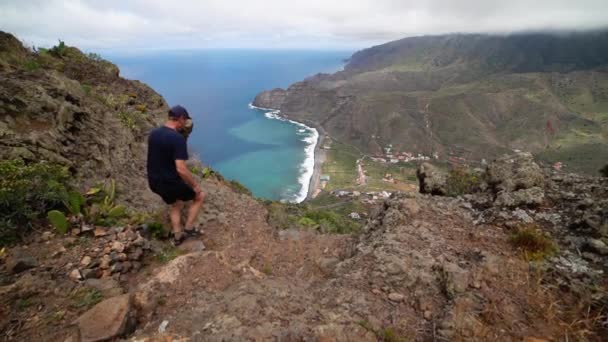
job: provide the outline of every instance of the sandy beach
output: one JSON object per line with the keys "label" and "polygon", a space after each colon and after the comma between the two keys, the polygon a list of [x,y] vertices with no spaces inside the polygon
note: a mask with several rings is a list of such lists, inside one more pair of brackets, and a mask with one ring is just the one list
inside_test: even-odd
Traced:
{"label": "sandy beach", "polygon": [[308,191],[307,199],[311,199],[315,197],[320,189],[320,178],[323,164],[325,160],[326,156],[326,151],[322,148],[324,141],[325,135],[325,131],[319,126],[316,127],[319,133],[319,137],[317,143],[315,147],[314,162],[313,174],[310,180]]}
{"label": "sandy beach", "polygon": [[308,193],[306,199],[309,200],[315,197],[320,189],[320,179],[322,170],[322,166],[326,158],[326,151],[322,148],[326,134],[325,130],[318,124],[309,120],[302,119],[296,118],[292,118],[288,116],[283,116],[288,119],[299,122],[309,127],[316,129],[318,133],[317,143],[315,147],[314,156],[314,162],[313,173],[311,177],[308,189]]}

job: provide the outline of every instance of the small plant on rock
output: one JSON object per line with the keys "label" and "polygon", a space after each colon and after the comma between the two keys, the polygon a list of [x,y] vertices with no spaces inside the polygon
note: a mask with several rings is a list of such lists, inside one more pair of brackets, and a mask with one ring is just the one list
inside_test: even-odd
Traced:
{"label": "small plant on rock", "polygon": [[86,202],[91,204],[85,209],[84,215],[87,221],[103,226],[111,226],[127,216],[127,212],[124,206],[115,204],[116,188],[116,182],[112,179],[107,185],[90,189],[86,194],[89,198]]}

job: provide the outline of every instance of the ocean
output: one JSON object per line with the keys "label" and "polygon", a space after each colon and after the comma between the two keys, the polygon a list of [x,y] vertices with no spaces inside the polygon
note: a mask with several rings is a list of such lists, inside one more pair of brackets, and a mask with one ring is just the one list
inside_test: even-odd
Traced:
{"label": "ocean", "polygon": [[103,54],[106,58],[119,66],[122,77],[139,80],[149,85],[163,96],[170,105],[180,104],[187,108],[194,121],[194,130],[188,142],[191,153],[196,155],[207,165],[220,172],[225,178],[237,180],[251,190],[254,196],[267,199],[299,202],[305,199],[314,164],[314,145],[317,139],[317,131],[308,127],[282,119],[273,112],[254,108],[250,104],[257,93],[277,87],[286,88],[291,84],[320,72],[331,73],[340,70],[351,52],[345,51],[286,51],[264,50],[195,50],[197,51],[148,52],[125,55],[115,54]]}

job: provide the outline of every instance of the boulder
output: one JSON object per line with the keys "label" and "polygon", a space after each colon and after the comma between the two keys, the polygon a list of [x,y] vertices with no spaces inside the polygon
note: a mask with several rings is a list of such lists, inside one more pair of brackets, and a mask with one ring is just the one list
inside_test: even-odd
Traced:
{"label": "boulder", "polygon": [[446,195],[446,186],[447,174],[436,167],[428,163],[422,163],[417,170],[416,174],[419,182],[419,191],[420,193],[436,195]]}
{"label": "boulder", "polygon": [[544,175],[539,165],[535,163],[532,154],[521,152],[513,155],[507,155],[497,159],[487,167],[486,175],[489,184],[495,193],[504,192],[511,192],[523,189],[529,189],[535,187],[544,187]]}
{"label": "boulder", "polygon": [[74,323],[78,325],[82,342],[87,342],[104,341],[123,336],[131,331],[134,326],[134,322],[132,312],[132,301],[129,294],[126,294],[108,299],[96,305],[77,319]]}

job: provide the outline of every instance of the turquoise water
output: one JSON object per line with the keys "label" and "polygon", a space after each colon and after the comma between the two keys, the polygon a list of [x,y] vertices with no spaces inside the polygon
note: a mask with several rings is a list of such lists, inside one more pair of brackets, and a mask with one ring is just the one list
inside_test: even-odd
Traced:
{"label": "turquoise water", "polygon": [[148,84],[163,96],[171,105],[180,104],[188,109],[195,122],[195,128],[189,140],[189,148],[206,164],[221,172],[224,177],[237,180],[249,188],[255,196],[270,199],[295,201],[303,198],[312,168],[311,147],[315,132],[291,122],[275,119],[267,111],[250,108],[249,104],[259,91],[280,87],[284,88],[293,83],[320,72],[335,72],[343,67],[343,60],[352,53],[344,51],[265,51],[243,50],[202,50],[194,52],[159,52],[125,56],[115,55],[105,56],[120,67],[122,76],[131,79],[137,79]]}

